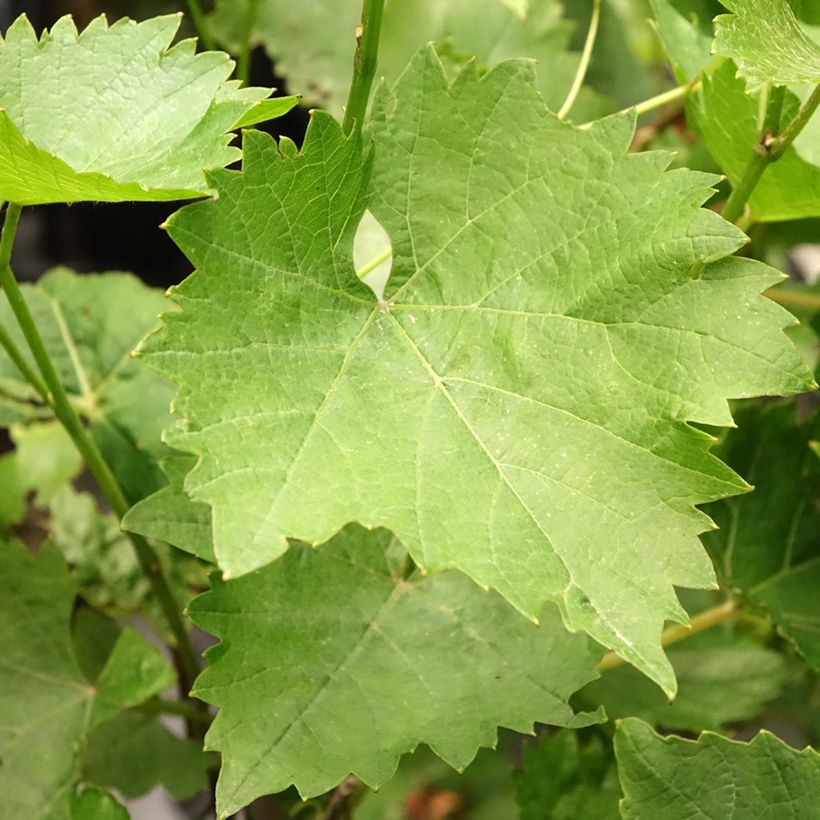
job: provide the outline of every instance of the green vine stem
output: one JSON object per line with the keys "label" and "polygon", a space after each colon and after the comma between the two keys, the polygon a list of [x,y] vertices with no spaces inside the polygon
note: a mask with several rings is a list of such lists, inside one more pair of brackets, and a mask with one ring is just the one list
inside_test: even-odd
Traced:
{"label": "green vine stem", "polygon": [[565,100],[557,114],[559,119],[565,119],[572,108],[579,94],[589,66],[597,35],[601,12],[602,0],[593,0],[593,4],[588,31],[578,68],[572,84]]}
{"label": "green vine stem", "polygon": [[820,85],[818,85],[786,128],[779,132],[778,124],[785,88],[781,86],[774,89],[762,131],[754,147],[754,151],[737,185],[732,191],[723,209],[723,217],[728,221],[735,223],[743,217],[749,199],[768,165],[778,160],[792,144],[820,105]]}
{"label": "green vine stem", "polygon": [[250,60],[252,48],[252,43],[253,31],[256,21],[259,0],[248,0],[248,2],[243,27],[242,48],[237,67],[237,78],[241,81],[243,85],[247,86],[250,78]]}
{"label": "green vine stem", "polygon": [[350,135],[355,127],[361,128],[364,118],[377,65],[379,42],[383,12],[384,0],[364,0],[362,11],[361,23],[356,33],[356,48],[354,56],[354,71],[343,122],[343,132]]}
{"label": "green vine stem", "polygon": [[[672,645],[686,638],[717,625],[733,617],[738,610],[734,599],[729,599],[723,603],[699,613],[691,618],[689,626],[677,624],[665,629],[661,637],[661,646],[666,647]],[[596,668],[600,673],[627,663],[622,657],[614,652],[608,652],[603,657]]]}
{"label": "green vine stem", "polygon": [[[10,202],[7,207],[0,238],[0,283],[43,379],[35,378],[31,383],[37,389],[46,388],[45,398],[72,439],[102,493],[119,519],[123,517],[130,506],[113,473],[73,407],[51,360],[10,265],[11,252],[22,207]],[[190,640],[182,615],[165,578],[159,557],[145,538],[131,533],[127,533],[135,551],[140,567],[148,579],[176,641],[175,656],[183,693],[188,695],[201,668],[198,657]],[[20,371],[26,379],[33,373],[27,365]]]}
{"label": "green vine stem", "polygon": [[215,50],[215,41],[211,35],[206,17],[199,0],[187,0],[187,4],[190,15],[200,41],[206,50]]}

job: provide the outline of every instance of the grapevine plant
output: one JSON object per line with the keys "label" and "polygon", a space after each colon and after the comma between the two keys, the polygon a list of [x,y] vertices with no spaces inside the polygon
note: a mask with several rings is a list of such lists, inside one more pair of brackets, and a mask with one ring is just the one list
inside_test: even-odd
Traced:
{"label": "grapevine plant", "polygon": [[[9,432],[0,470],[0,817],[31,820],[121,820],[128,802],[160,785],[195,816],[351,818],[820,818],[820,610],[820,542],[814,369],[820,293],[788,251],[820,241],[820,7],[807,0],[656,0],[635,4],[546,0],[219,0],[211,11],[189,4],[200,38],[175,41],[181,16],[92,21],[81,32],[69,16],[39,34],[24,15],[0,39],[0,286],[0,422]],[[10,262],[23,207],[77,202],[184,201],[163,226],[194,269],[164,296],[127,273],[79,274],[62,267],[21,286]],[[293,97],[247,84],[253,57],[268,53]],[[314,106],[301,144],[278,134],[278,119],[297,105]]]}

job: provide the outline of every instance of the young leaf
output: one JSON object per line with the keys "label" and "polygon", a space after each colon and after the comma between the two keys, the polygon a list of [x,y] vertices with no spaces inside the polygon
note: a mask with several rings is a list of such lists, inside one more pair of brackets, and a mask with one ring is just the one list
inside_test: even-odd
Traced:
{"label": "young leaf", "polygon": [[417,55],[393,92],[378,100],[372,132],[376,147],[371,209],[392,238],[393,267],[383,300],[358,281],[351,262],[352,235],[364,208],[369,169],[357,136],[347,139],[328,115],[314,115],[302,152],[261,134],[248,134],[243,173],[216,172],[219,199],[187,207],[170,219],[170,233],[199,270],[173,292],[181,308],[143,348],[155,366],[182,386],[175,404],[184,426],[168,431],[170,443],[201,458],[184,483],[190,498],[212,506],[215,556],[229,577],[252,571],[283,554],[288,536],[320,544],[351,519],[392,529],[425,569],[458,568],[535,619],[545,598],[558,600],[567,623],[620,652],[672,693],[674,678],[658,641],[664,619],[686,619],[671,587],[712,585],[712,567],[695,536],[710,523],[693,505],[746,489],[742,481],[708,453],[709,437],[686,423],[730,424],[727,397],[797,392],[812,385],[809,373],[781,331],[788,314],[758,293],[781,278],[761,263],[726,256],[744,241],[740,231],[699,207],[714,177],[682,170],[665,172],[670,157],[656,153],[627,155],[634,119],[619,115],[582,130],[559,121],[542,105],[528,62],[503,63],[481,78],[470,67],[450,86],[433,49]]}
{"label": "young leaf", "polygon": [[666,820],[690,820],[694,817],[713,818],[808,818],[817,816],[817,795],[820,788],[820,755],[809,747],[798,753],[768,732],[762,731],[749,743],[738,743],[706,731],[695,741],[657,735],[648,725],[632,717],[620,724],[615,734],[615,749],[624,797],[620,805],[622,817],[626,820],[662,817]]}
{"label": "young leaf", "polygon": [[[173,393],[172,386],[130,358],[138,342],[156,325],[158,312],[166,305],[161,291],[147,287],[129,273],[79,274],[60,267],[45,274],[36,285],[22,288],[43,337],[45,347],[72,401],[90,425],[91,432],[121,482],[127,496],[135,501],[162,487],[163,481],[157,462],[168,451],[160,441],[161,431],[169,422],[168,408]],[[13,363],[0,348],[0,384],[6,384],[10,396],[15,396],[20,415],[28,419],[44,417],[44,410],[32,388],[24,380]],[[28,358],[32,368],[37,369],[5,298],[0,301],[0,322]]]}
{"label": "young leaf", "polygon": [[733,13],[716,17],[714,51],[732,59],[737,65],[738,75],[745,78],[749,92],[755,92],[769,82],[781,85],[789,85],[820,82],[820,47],[803,30],[787,0],[720,0]]}
{"label": "young leaf", "polygon": [[566,700],[593,676],[598,652],[584,636],[573,636],[564,629],[556,611],[547,609],[538,628],[518,616],[497,594],[484,592],[459,573],[451,572],[424,579],[414,574],[405,581],[397,570],[403,550],[384,529],[370,533],[352,525],[320,550],[295,544],[283,559],[243,578],[225,583],[216,579],[214,589],[194,601],[189,610],[196,624],[221,638],[221,644],[208,652],[209,666],[196,683],[196,694],[221,710],[207,736],[207,746],[221,752],[223,761],[217,793],[220,817],[231,814],[259,796],[296,786],[303,798],[321,794],[352,773],[374,788],[393,776],[399,757],[424,742],[455,768],[467,767],[479,747],[495,745],[498,725],[529,733],[535,721],[572,726],[588,725],[596,716],[573,713]]}
{"label": "young leaf", "polygon": [[95,683],[85,680],[71,646],[70,620],[75,591],[61,556],[47,544],[35,558],[19,543],[0,544],[0,575],[4,582],[4,594],[0,598],[0,669],[4,678],[0,693],[0,789],[8,817],[68,817],[73,793],[79,778],[80,756],[85,737],[94,726],[121,708],[135,705],[173,684],[174,672],[155,650],[130,628],[121,634]]}
{"label": "young leaf", "polygon": [[271,91],[259,88],[240,89],[238,82],[228,80],[234,65],[226,54],[215,52],[195,54],[195,41],[187,40],[169,49],[182,15],[169,15],[137,23],[124,18],[109,26],[101,15],[79,34],[70,17],[63,17],[39,38],[24,14],[0,37],[0,75],[5,79],[0,90],[0,198],[23,205],[53,202],[147,200],[171,200],[201,196],[208,192],[202,168],[223,167],[240,157],[239,149],[228,146],[236,124],[281,114],[298,101],[295,97],[278,103],[264,102]]}
{"label": "young leaf", "polygon": [[820,429],[820,419],[817,415],[802,424],[796,422],[796,407],[789,403],[745,407],[737,416],[738,430],[727,435],[719,450],[721,456],[755,486],[754,493],[713,506],[709,511],[721,528],[705,537],[705,541],[724,577],[725,584],[735,588],[752,603],[766,609],[782,633],[792,641],[815,669],[820,669],[820,604],[816,593],[820,582],[820,463],[809,445]]}

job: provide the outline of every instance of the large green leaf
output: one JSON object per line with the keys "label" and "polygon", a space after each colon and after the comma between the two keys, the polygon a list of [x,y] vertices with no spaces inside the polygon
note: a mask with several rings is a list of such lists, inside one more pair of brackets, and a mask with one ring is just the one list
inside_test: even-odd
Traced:
{"label": "large green leaf", "polygon": [[227,55],[215,51],[196,55],[194,41],[188,40],[169,48],[179,26],[180,14],[154,18],[138,24],[125,18],[111,25],[100,15],[80,35],[70,17],[63,17],[39,38],[24,14],[9,28],[0,46],[0,199],[26,204],[82,201],[171,200],[201,196],[208,192],[202,169],[223,167],[239,158],[239,149],[229,146],[231,129],[285,113],[297,99],[265,100],[271,91],[259,88],[241,89],[237,81],[227,81],[234,65]]}
{"label": "large green leaf", "polygon": [[229,578],[263,566],[285,552],[288,536],[320,544],[351,519],[394,530],[419,565],[431,571],[453,567],[496,589],[533,619],[546,598],[558,600],[568,626],[584,629],[674,691],[673,675],[658,640],[665,619],[686,620],[671,585],[710,586],[714,572],[695,535],[711,524],[693,505],[744,490],[746,484],[708,453],[710,438],[687,423],[730,424],[727,397],[799,391],[812,385],[809,373],[781,332],[788,314],[758,294],[781,275],[759,263],[725,256],[743,243],[742,233],[699,206],[714,177],[681,170],[665,173],[668,155],[627,155],[634,119],[619,115],[582,130],[555,119],[538,97],[530,63],[510,61],[479,78],[470,67],[450,86],[433,49],[417,55],[393,92],[377,102],[371,208],[390,234],[395,258],[384,298],[377,298],[356,276],[351,263],[352,234],[364,208],[370,168],[357,137],[345,139],[330,116],[315,114],[301,153],[289,142],[249,133],[243,173],[216,172],[219,199],[187,207],[170,219],[169,232],[199,269],[173,293],[180,307],[143,349],[157,368],[182,386],[174,404],[183,425],[168,432],[169,442],[201,458],[184,485],[191,499],[211,505],[214,554]]}
{"label": "large green leaf", "polygon": [[0,601],[0,668],[3,682],[0,692],[0,792],[3,796],[3,810],[9,817],[45,820],[68,820],[72,817],[72,798],[80,773],[83,744],[93,727],[124,708],[136,705],[173,684],[174,671],[140,635],[130,628],[121,633],[100,673],[94,682],[85,679],[73,650],[70,627],[75,591],[61,556],[47,544],[36,558],[21,545],[15,542],[0,544],[0,574],[5,586]]}
{"label": "large green leaf", "polygon": [[[91,432],[118,477],[128,497],[134,502],[163,485],[163,478],[157,462],[168,451],[160,441],[161,431],[168,423],[172,386],[130,357],[138,342],[157,324],[157,315],[166,304],[161,291],[146,286],[129,273],[77,274],[61,267],[45,274],[37,284],[22,289],[51,358],[72,402],[90,425]],[[24,419],[43,418],[44,410],[32,388],[26,383],[4,351],[0,351],[0,388]],[[6,299],[0,300],[0,321],[36,371],[36,367]]]}
{"label": "large green leaf", "polygon": [[717,53],[730,58],[737,64],[738,74],[745,79],[750,92],[757,91],[768,82],[784,85],[820,82],[820,47],[802,28],[787,0],[721,0],[732,13],[716,17],[714,49]]}
{"label": "large green leaf", "polygon": [[[558,110],[572,82],[580,56],[566,51],[574,23],[562,19],[562,4],[556,0],[530,0],[526,8],[512,6],[509,0],[484,0],[479,10],[473,0],[386,0],[379,50],[378,74],[395,81],[413,54],[430,40],[440,42],[451,60],[459,64],[473,55],[484,67],[510,57],[527,57],[537,59],[539,86],[551,108]],[[222,44],[235,53],[239,53],[246,29],[250,3],[256,9],[251,42],[264,45],[281,75],[288,77],[291,88],[304,95],[305,100],[340,116],[346,100],[353,68],[354,34],[361,15],[361,0],[318,0],[302,6],[283,0],[218,0],[214,14],[209,17],[210,27]],[[612,110],[603,99],[585,87],[572,113],[581,120],[590,119]]]}
{"label": "large green leaf", "polygon": [[403,578],[404,552],[389,533],[350,526],[320,550],[295,544],[283,559],[246,577],[229,582],[215,581],[214,590],[195,600],[189,609],[196,624],[221,638],[221,644],[208,652],[208,667],[195,684],[196,695],[220,708],[206,739],[208,747],[221,751],[223,762],[217,792],[220,817],[231,814],[257,797],[295,785],[304,798],[330,790],[351,772],[374,788],[393,776],[399,757],[424,742],[455,768],[467,767],[479,747],[495,745],[498,725],[529,732],[535,722],[581,726],[596,720],[595,715],[575,715],[566,700],[593,676],[599,653],[585,637],[568,634],[554,608],[545,611],[539,628],[520,617],[497,594],[483,591],[458,572]]}
{"label": "large green leaf", "polygon": [[621,784],[625,795],[620,805],[624,820],[643,820],[654,817],[670,820],[691,820],[695,818],[730,820],[745,820],[752,818],[807,820],[818,816],[817,794],[820,789],[820,755],[809,747],[798,753],[767,731],[762,731],[749,743],[738,743],[707,731],[696,741],[657,735],[648,725],[632,717],[620,723],[614,739]]}
{"label": "large green leaf", "polygon": [[721,528],[704,539],[727,585],[736,589],[751,603],[767,610],[776,625],[816,669],[820,669],[820,603],[817,593],[820,582],[820,462],[809,444],[820,430],[818,415],[798,425],[794,403],[745,407],[737,416],[738,430],[728,434],[720,446],[720,454],[756,488],[750,495],[722,502],[709,510]]}

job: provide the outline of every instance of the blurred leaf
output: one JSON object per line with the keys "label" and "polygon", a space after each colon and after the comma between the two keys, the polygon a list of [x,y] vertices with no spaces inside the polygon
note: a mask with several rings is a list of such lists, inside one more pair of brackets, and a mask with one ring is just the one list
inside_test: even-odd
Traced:
{"label": "blurred leaf", "polygon": [[[161,291],[145,286],[133,275],[118,272],[79,275],[62,267],[46,273],[36,285],[23,287],[24,295],[37,323],[46,348],[73,403],[89,423],[93,435],[121,483],[130,500],[135,501],[162,487],[163,479],[157,461],[169,450],[160,442],[161,431],[170,421],[169,406],[174,391],[171,385],[130,357],[132,352],[142,338],[156,325],[159,312],[168,306]],[[4,352],[0,350],[0,379],[16,391],[21,415],[29,419],[42,417],[42,409],[30,402],[37,397]],[[6,299],[0,300],[0,320],[37,370]]]}
{"label": "blurred leaf", "polygon": [[577,732],[565,730],[549,735],[545,734],[537,743],[527,744],[524,748],[521,769],[515,772],[513,778],[521,820],[579,820],[584,817],[599,820],[617,820],[620,816],[618,809],[620,793],[612,750],[604,746],[600,738],[594,736],[584,745],[579,744]]}
{"label": "blurred leaf", "polygon": [[[488,67],[507,57],[536,58],[540,91],[553,111],[559,109],[575,75],[580,55],[567,51],[574,24],[561,18],[561,4],[556,0],[530,0],[525,6],[518,0],[483,0],[479,14],[474,0],[387,0],[380,37],[378,75],[395,81],[416,50],[434,40],[457,66],[474,56],[481,67]],[[290,90],[303,94],[306,102],[326,109],[340,117],[350,85],[355,31],[361,15],[361,0],[341,0],[294,5],[290,0],[217,0],[215,12],[209,17],[210,28],[221,43],[235,54],[241,49],[249,2],[256,2],[256,15],[251,42],[264,45],[279,73],[288,78]],[[585,87],[573,109],[573,120],[586,121],[613,111],[613,105]]]}
{"label": "blurred leaf", "polygon": [[57,818],[69,816],[74,788],[79,779],[80,757],[85,737],[95,725],[124,706],[132,706],[170,686],[175,674],[158,653],[132,630],[122,632],[93,687],[85,679],[74,652],[69,622],[76,592],[61,555],[47,543],[36,558],[17,542],[0,544],[0,574],[5,586],[0,601],[0,666],[4,680],[0,692],[0,786],[5,814],[14,818]]}
{"label": "blurred leaf", "polygon": [[820,669],[820,566],[820,463],[808,443],[817,436],[819,416],[798,424],[795,403],[784,402],[773,404],[748,404],[735,415],[738,429],[729,433],[715,449],[718,456],[724,459],[756,487],[753,493],[711,505],[707,510],[721,529],[703,536],[704,543],[712,554],[724,584],[735,589],[749,602],[765,609],[783,634],[792,641],[815,669]]}
{"label": "blurred leaf", "polygon": [[[746,93],[743,80],[736,77],[736,66],[730,61],[725,61],[712,71],[704,74],[702,87],[688,96],[686,109],[689,122],[733,184],[738,183],[752,154],[758,135],[758,100]],[[752,218],[756,221],[785,220],[820,215],[820,168],[805,160],[793,144],[778,160],[767,167],[752,194],[749,202]],[[787,89],[781,123],[788,123],[799,107],[799,99]]]}
{"label": "blurred leaf", "polygon": [[778,653],[764,648],[752,639],[740,637],[731,629],[703,631],[668,649],[668,654],[678,680],[679,688],[675,700],[670,702],[655,684],[632,667],[622,666],[609,670],[579,693],[577,702],[587,708],[602,705],[611,719],[636,716],[653,725],[672,729],[698,731],[706,729],[718,729],[727,724],[756,717],[767,703],[778,695],[785,681],[784,661]]}
{"label": "blurred leaf", "polygon": [[212,756],[202,751],[200,743],[176,737],[152,715],[134,709],[122,712],[104,724],[99,726],[89,735],[83,761],[83,776],[87,781],[106,788],[115,789],[127,799],[139,798],[161,784],[177,801],[186,800],[208,785],[207,769],[213,763]]}

